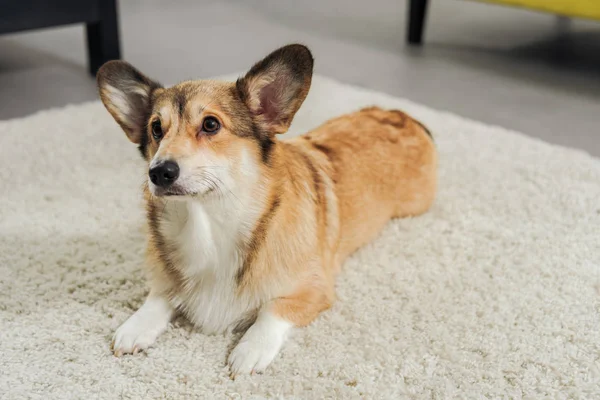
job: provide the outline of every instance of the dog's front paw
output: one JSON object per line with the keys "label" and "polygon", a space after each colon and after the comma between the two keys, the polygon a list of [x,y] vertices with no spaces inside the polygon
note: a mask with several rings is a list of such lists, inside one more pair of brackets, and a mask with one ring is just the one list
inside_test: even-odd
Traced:
{"label": "dog's front paw", "polygon": [[129,353],[133,354],[146,349],[152,345],[160,334],[166,329],[173,314],[173,309],[164,298],[153,296],[149,296],[143,306],[124,323],[119,327],[113,337],[111,348],[116,357]]}
{"label": "dog's front paw", "polygon": [[157,329],[144,321],[138,316],[134,314],[124,323],[118,328],[114,335],[111,348],[115,356],[119,357],[125,354],[136,354],[140,351],[145,350],[153,344],[162,331],[162,329]]}
{"label": "dog's front paw", "polygon": [[234,348],[229,357],[229,363],[231,371],[233,375],[242,374],[247,374],[253,372],[262,372],[273,360],[281,348],[282,343],[276,340],[270,343],[256,340],[243,340]]}
{"label": "dog's front paw", "polygon": [[291,328],[291,324],[273,316],[267,315],[259,318],[248,330],[234,349],[229,356],[228,361],[233,376],[240,374],[247,374],[253,372],[262,373],[276,356],[280,350],[287,336],[287,332]]}

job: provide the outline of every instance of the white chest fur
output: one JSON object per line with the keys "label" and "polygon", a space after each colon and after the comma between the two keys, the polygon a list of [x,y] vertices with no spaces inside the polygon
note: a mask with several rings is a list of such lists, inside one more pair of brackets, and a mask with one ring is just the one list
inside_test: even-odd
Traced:
{"label": "white chest fur", "polygon": [[177,252],[177,267],[186,284],[176,294],[173,300],[192,322],[209,334],[223,331],[230,327],[247,313],[259,306],[259,300],[248,295],[243,295],[238,292],[236,275],[243,262],[240,244],[251,234],[251,227],[245,221],[252,220],[251,210],[242,210],[222,200],[216,200],[208,202],[184,201],[169,201],[163,212],[160,228],[166,240]]}

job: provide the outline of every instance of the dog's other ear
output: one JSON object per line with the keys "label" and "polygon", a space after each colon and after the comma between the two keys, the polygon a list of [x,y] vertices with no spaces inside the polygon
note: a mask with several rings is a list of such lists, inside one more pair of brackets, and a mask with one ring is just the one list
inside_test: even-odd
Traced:
{"label": "dog's other ear", "polygon": [[253,66],[247,74],[235,83],[240,96],[250,110],[258,124],[269,134],[284,133],[288,130],[294,116],[308,93],[310,87],[313,69],[313,56],[307,47],[297,44],[292,44],[278,49]]}
{"label": "dog's other ear", "polygon": [[101,99],[104,105],[116,121],[122,128],[131,142],[140,144],[151,110],[151,95],[154,90],[161,87],[161,85],[149,79],[128,63],[121,61],[109,61],[100,68],[97,74],[97,82]]}

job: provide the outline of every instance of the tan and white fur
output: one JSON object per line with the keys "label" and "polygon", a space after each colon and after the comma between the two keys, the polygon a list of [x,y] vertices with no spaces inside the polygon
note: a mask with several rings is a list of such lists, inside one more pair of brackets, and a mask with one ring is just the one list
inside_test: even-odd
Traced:
{"label": "tan and white fur", "polygon": [[233,374],[263,371],[276,357],[292,328],[306,325],[331,306],[335,298],[334,281],[346,256],[376,237],[389,218],[419,215],[429,208],[435,196],[437,156],[431,136],[420,123],[400,111],[372,107],[328,121],[306,135],[283,142],[275,136],[286,131],[309,90],[314,62],[309,50],[301,45],[288,45],[270,54],[235,83],[202,80],[184,82],[166,89],[123,61],[105,63],[97,75],[101,100],[132,142],[137,143],[150,171],[144,188],[149,232],[147,265],[150,289],[146,302],[114,333],[113,354],[136,353],[151,346],[168,325],[174,313],[182,313],[205,332],[219,332],[250,326],[227,359]]}

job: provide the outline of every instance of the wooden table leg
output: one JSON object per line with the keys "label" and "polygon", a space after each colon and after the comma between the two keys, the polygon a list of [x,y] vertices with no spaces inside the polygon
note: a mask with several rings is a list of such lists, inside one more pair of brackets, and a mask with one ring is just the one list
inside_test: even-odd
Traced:
{"label": "wooden table leg", "polygon": [[116,59],[120,59],[120,53],[119,32],[117,10],[117,0],[97,0],[100,19],[96,22],[86,24],[87,43],[88,49],[89,71],[94,76],[101,65],[110,60]]}
{"label": "wooden table leg", "polygon": [[426,14],[427,10],[428,0],[409,0],[408,26],[407,39],[408,43],[414,45],[420,45],[422,42],[423,33],[425,25]]}

